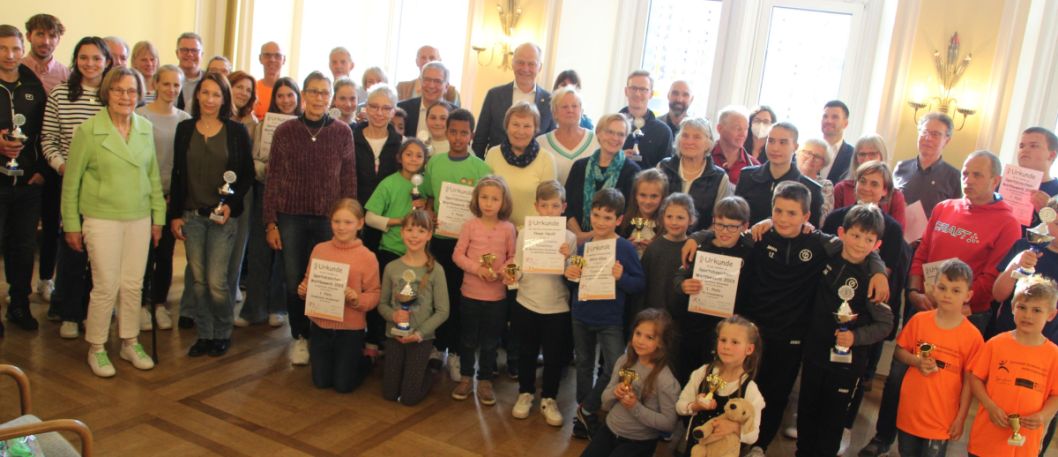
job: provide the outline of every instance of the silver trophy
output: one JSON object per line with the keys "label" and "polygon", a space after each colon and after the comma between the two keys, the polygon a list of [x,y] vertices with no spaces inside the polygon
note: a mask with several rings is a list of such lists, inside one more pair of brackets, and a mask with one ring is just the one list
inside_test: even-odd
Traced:
{"label": "silver trophy", "polygon": [[[839,326],[839,331],[843,332],[848,330],[848,324],[854,321],[859,316],[851,310],[851,306],[847,302],[855,297],[855,289],[848,285],[843,285],[838,290],[838,297],[843,301],[837,311],[833,313],[835,319]],[[851,348],[835,344],[831,352],[830,361],[838,363],[851,363],[852,359]]]}
{"label": "silver trophy", "polygon": [[[410,313],[411,308],[416,302],[417,296],[412,285],[417,279],[415,272],[410,269],[403,271],[401,278],[403,283],[402,289],[398,292],[397,299],[402,310]],[[413,333],[410,321],[395,322],[394,328],[391,330],[391,334],[396,337],[405,337]]]}
{"label": "silver trophy", "polygon": [[235,194],[235,190],[231,185],[236,182],[237,177],[235,172],[228,170],[230,171],[225,171],[222,177],[225,183],[225,184],[218,189],[220,200],[217,206],[211,213],[209,219],[217,223],[223,223],[224,221],[223,206],[229,197]]}
{"label": "silver trophy", "polygon": [[423,198],[423,196],[419,188],[423,183],[424,179],[422,174],[417,173],[412,176],[410,180],[413,186],[411,192],[411,196],[413,201],[419,200]]}
{"label": "silver trophy", "polygon": [[[14,129],[6,135],[9,141],[16,141],[23,142],[29,138],[22,132],[21,127],[26,121],[26,117],[20,113],[12,113],[12,122]],[[16,158],[11,158],[2,166],[0,166],[0,173],[12,177],[23,176],[24,170],[20,169]]]}
{"label": "silver trophy", "polygon": [[[1038,215],[1041,223],[1034,227],[1026,230],[1026,240],[1034,253],[1038,254],[1042,253],[1053,240],[1056,236],[1049,234],[1048,224],[1054,222],[1058,213],[1053,209],[1049,207],[1045,207],[1039,210]],[[1036,272],[1034,268],[1019,268],[1011,275],[1016,279],[1032,275]]]}
{"label": "silver trophy", "polygon": [[635,129],[632,133],[633,143],[632,153],[628,158],[634,161],[641,161],[642,159],[639,148],[639,144],[640,138],[644,136],[642,129],[645,125],[645,119],[638,117],[633,120],[633,125]]}

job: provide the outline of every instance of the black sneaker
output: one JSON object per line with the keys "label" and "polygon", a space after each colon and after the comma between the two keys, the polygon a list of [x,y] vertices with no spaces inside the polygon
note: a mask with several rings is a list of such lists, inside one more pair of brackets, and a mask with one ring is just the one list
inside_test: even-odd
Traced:
{"label": "black sneaker", "polygon": [[7,310],[7,320],[12,323],[21,328],[28,331],[34,331],[38,329],[39,325],[36,319],[31,314],[28,309],[11,307]]}
{"label": "black sneaker", "polygon": [[576,422],[580,422],[583,426],[586,432],[585,438],[590,440],[597,430],[599,426],[599,420],[596,414],[589,413],[580,406],[578,405],[576,412],[575,431],[576,429]]}
{"label": "black sneaker", "polygon": [[876,437],[875,437],[862,449],[858,452],[858,457],[880,457],[888,455],[891,444],[884,443]]}
{"label": "black sneaker", "polygon": [[514,380],[518,380],[519,371],[517,365],[508,364],[506,370],[508,377]]}
{"label": "black sneaker", "polygon": [[49,310],[47,313],[46,317],[48,321],[55,322],[61,322],[62,318],[58,311]]}
{"label": "black sneaker", "polygon": [[213,340],[205,339],[198,339],[190,348],[188,352],[188,357],[199,357],[208,353],[212,350],[213,344]]}
{"label": "black sneaker", "polygon": [[184,329],[190,329],[195,327],[194,321],[191,317],[180,316],[178,323],[179,328]]}
{"label": "black sneaker", "polygon": [[589,433],[587,425],[578,417],[573,418],[573,426],[572,435],[574,438],[591,440],[591,434]]}
{"label": "black sneaker", "polygon": [[212,340],[212,344],[207,353],[211,357],[218,357],[223,355],[227,352],[230,347],[231,341],[230,339],[216,339]]}

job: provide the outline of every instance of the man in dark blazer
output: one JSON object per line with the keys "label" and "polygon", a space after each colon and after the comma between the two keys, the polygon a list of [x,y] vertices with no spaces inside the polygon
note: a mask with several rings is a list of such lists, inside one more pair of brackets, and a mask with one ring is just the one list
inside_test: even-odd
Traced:
{"label": "man in dark blazer", "polygon": [[844,131],[848,125],[849,110],[846,104],[839,100],[833,100],[825,103],[821,124],[821,129],[825,140],[828,145],[827,154],[831,157],[829,170],[825,167],[820,173],[833,183],[837,183],[845,179],[850,179],[852,171],[853,147],[844,140]]}
{"label": "man in dark blazer", "polygon": [[407,137],[423,137],[418,134],[420,130],[428,132],[425,121],[427,108],[439,101],[443,101],[448,88],[449,71],[440,60],[427,63],[423,66],[420,77],[420,83],[423,95],[398,102],[397,106],[405,110],[407,114],[404,132]]}
{"label": "man in dark blazer", "polygon": [[539,134],[546,133],[555,128],[550,105],[550,93],[535,83],[537,76],[542,64],[542,52],[536,44],[524,43],[515,49],[513,58],[514,82],[494,87],[488,91],[483,104],[473,142],[474,153],[480,157],[484,157],[486,151],[493,146],[500,144],[506,136],[504,121],[506,112],[516,101],[525,101],[535,104],[540,114]]}

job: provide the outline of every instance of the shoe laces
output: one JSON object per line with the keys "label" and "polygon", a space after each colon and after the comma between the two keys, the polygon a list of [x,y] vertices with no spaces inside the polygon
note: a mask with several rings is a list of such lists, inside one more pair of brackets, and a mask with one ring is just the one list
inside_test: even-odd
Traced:
{"label": "shoe laces", "polygon": [[111,363],[109,359],[108,355],[105,351],[95,352],[94,354],[96,365],[101,368],[104,367],[109,366]]}

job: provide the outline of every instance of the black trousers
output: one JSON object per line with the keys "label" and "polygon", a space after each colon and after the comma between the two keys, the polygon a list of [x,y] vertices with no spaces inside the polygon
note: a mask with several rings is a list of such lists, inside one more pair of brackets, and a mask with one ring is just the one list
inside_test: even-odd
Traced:
{"label": "black trousers", "polygon": [[573,348],[572,335],[571,313],[541,314],[528,309],[514,302],[510,319],[513,332],[519,340],[519,393],[535,393],[537,354],[542,350],[544,357],[544,363],[541,398],[556,398],[563,373],[570,361]]}
{"label": "black trousers", "polygon": [[148,260],[143,285],[143,298],[144,304],[162,305],[166,304],[168,295],[172,281],[173,269],[173,255],[175,247],[175,238],[169,228],[169,220],[167,217],[167,224],[162,229],[162,235],[157,246],[151,244],[148,251]]}
{"label": "black trousers", "polygon": [[91,273],[88,262],[87,250],[80,252],[74,251],[65,241],[61,241],[58,246],[56,261],[55,290],[52,296],[52,306],[58,310],[62,321],[81,322],[87,317],[87,310],[92,282]]}
{"label": "black trousers", "polygon": [[763,352],[760,365],[760,370],[756,381],[767,406],[762,414],[759,436],[756,445],[766,449],[782,424],[783,414],[788,402],[788,398],[799,371],[802,358],[802,347],[799,340],[795,344],[788,340],[782,340],[763,338]]}
{"label": "black trousers", "polygon": [[45,180],[42,190],[39,212],[41,224],[41,234],[39,260],[39,277],[43,280],[53,279],[55,273],[57,253],[60,242],[62,244],[60,222],[60,201],[62,182],[62,177],[53,169],[49,166],[43,166],[40,171]]}
{"label": "black trousers", "polygon": [[35,234],[41,206],[41,185],[21,185],[19,186],[5,186],[0,189],[0,248],[3,254],[6,279],[9,285],[10,306],[28,311],[30,295],[32,291],[32,275],[36,238]]}
{"label": "black trousers", "polygon": [[432,255],[445,272],[450,311],[448,319],[440,325],[436,332],[434,343],[435,348],[442,352],[448,350],[450,354],[459,354],[461,310],[461,286],[463,282],[463,270],[453,263],[452,256],[457,240],[433,237],[430,243],[430,247]]}
{"label": "black trousers", "polygon": [[801,381],[797,409],[797,457],[831,457],[837,455],[847,415],[855,392],[859,387],[863,370],[843,369],[846,367],[825,366],[806,361],[801,372]]}
{"label": "black trousers", "polygon": [[654,455],[657,445],[657,440],[632,440],[616,436],[610,429],[608,425],[603,424],[595,433],[586,449],[582,452],[581,457],[649,457]]}
{"label": "black trousers", "polygon": [[313,384],[318,388],[331,388],[340,393],[348,393],[355,389],[365,377],[368,365],[362,362],[365,330],[338,330],[324,329],[318,326],[313,321],[310,325],[310,359]]}

